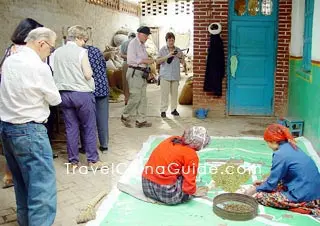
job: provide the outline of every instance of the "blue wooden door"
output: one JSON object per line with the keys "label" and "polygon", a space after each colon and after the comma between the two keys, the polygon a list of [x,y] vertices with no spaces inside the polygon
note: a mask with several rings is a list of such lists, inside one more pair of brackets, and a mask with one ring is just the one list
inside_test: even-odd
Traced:
{"label": "blue wooden door", "polygon": [[[240,12],[235,6],[239,7],[237,4],[237,0],[233,0],[229,8],[229,42],[228,67],[228,109],[229,115],[263,115],[267,116],[273,114],[274,82],[276,59],[276,40],[277,34],[276,30],[277,10],[276,11],[277,2],[269,0],[240,0],[239,2],[245,5]],[[265,3],[271,3],[267,12],[262,8]],[[253,12],[249,7],[252,7],[252,1],[258,5]]]}

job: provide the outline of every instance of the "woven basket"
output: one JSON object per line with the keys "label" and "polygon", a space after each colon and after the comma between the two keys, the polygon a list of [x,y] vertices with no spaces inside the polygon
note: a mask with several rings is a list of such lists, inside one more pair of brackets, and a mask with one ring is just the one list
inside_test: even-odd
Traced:
{"label": "woven basket", "polygon": [[[237,221],[245,221],[250,220],[254,218],[258,215],[258,202],[253,198],[249,196],[241,194],[233,193],[226,193],[216,196],[213,200],[213,212],[220,217],[224,219],[232,220]],[[248,205],[252,207],[252,211],[242,213],[229,211],[219,207],[219,204],[225,203],[226,202],[237,202],[242,203]]]}

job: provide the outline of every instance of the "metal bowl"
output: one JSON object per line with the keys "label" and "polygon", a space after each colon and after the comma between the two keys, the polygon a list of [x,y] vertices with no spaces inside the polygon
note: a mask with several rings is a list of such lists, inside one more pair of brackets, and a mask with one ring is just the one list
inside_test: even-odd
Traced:
{"label": "metal bowl", "polygon": [[[235,193],[225,193],[217,196],[213,199],[213,212],[218,216],[224,219],[236,221],[245,221],[250,220],[254,218],[258,215],[258,202],[253,198],[249,196],[241,194]],[[245,212],[238,212],[227,210],[223,208],[222,208],[218,206],[224,205],[222,204],[228,202],[235,202],[248,205],[253,209]]]}

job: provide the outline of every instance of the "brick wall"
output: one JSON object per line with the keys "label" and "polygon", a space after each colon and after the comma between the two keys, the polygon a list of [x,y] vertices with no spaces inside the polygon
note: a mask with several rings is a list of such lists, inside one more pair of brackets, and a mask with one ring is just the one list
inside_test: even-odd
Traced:
{"label": "brick wall", "polygon": [[55,31],[58,36],[56,46],[60,46],[62,42],[62,29],[66,30],[67,27],[78,24],[83,26],[92,28],[92,38],[89,42],[89,44],[93,44],[103,50],[106,44],[110,44],[113,36],[117,30],[124,26],[136,30],[140,24],[139,17],[134,15],[123,12],[121,12],[97,5],[90,4],[84,0],[24,0],[4,1],[0,0],[0,16],[1,30],[2,32],[0,38],[0,54],[4,52],[5,48],[10,44],[10,37],[17,24],[24,18],[30,17],[36,20]]}
{"label": "brick wall", "polygon": [[203,89],[206,65],[207,49],[209,45],[210,39],[210,34],[208,31],[208,27],[211,23],[215,22],[219,22],[222,26],[221,37],[223,41],[225,50],[225,55],[227,59],[228,28],[227,26],[228,18],[228,0],[216,0],[213,5],[211,0],[194,0],[194,52],[193,71],[194,75],[193,80],[193,107],[196,109],[200,107],[206,107],[210,108],[209,116],[213,115],[217,115],[221,116],[225,115],[226,95],[226,77],[224,78],[223,83],[223,93],[222,97],[216,97],[210,92],[204,92]]}
{"label": "brick wall", "polygon": [[290,51],[289,47],[291,35],[291,18],[292,4],[292,0],[280,0],[279,6],[278,29],[278,44],[277,61],[277,65],[275,79],[275,113],[278,117],[280,115],[284,115],[287,113],[288,97],[288,90],[289,68],[289,63]]}
{"label": "brick wall", "polygon": [[[206,28],[213,22],[219,22],[222,26],[222,30],[221,37],[224,43],[226,61],[227,63],[228,50],[227,52],[228,42],[228,0],[194,0],[194,60],[193,64],[194,69],[193,96],[193,108],[206,107],[210,108],[210,112],[209,116],[224,116],[226,113],[227,78],[225,76],[223,83],[223,93],[222,97],[214,97],[211,93],[203,91],[203,87],[205,74],[207,50],[209,43],[210,35]],[[289,47],[291,32],[291,9],[292,5],[291,0],[280,0],[279,5],[279,22],[277,64],[275,79],[275,115],[280,115],[286,112],[287,106],[288,81],[289,67]]]}

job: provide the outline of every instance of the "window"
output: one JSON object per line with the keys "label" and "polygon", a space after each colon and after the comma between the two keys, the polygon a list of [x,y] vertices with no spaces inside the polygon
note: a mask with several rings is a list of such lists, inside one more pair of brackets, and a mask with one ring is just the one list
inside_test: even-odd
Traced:
{"label": "window", "polygon": [[305,0],[305,12],[304,16],[305,20],[304,27],[304,33],[303,52],[303,70],[306,72],[310,72],[311,70],[311,59],[312,39],[312,34],[313,18],[314,4],[314,0]]}
{"label": "window", "polygon": [[168,7],[168,5],[167,0],[149,0],[141,2],[141,8],[142,16],[154,16],[163,15],[167,15]]}
{"label": "window", "polygon": [[243,16],[245,14],[246,10],[246,1],[244,0],[236,0],[235,3],[234,7],[235,11],[238,16]]}
{"label": "window", "polygon": [[248,5],[248,14],[251,16],[256,16],[259,11],[259,1],[257,0],[249,0]]}
{"label": "window", "polygon": [[270,16],[272,15],[273,5],[273,1],[271,0],[235,0],[234,5],[234,10],[236,15],[239,16],[249,15],[250,16]]}
{"label": "window", "polygon": [[193,13],[193,5],[191,1],[192,0],[185,0],[183,1],[179,0],[175,0],[175,15],[189,15]]}
{"label": "window", "polygon": [[263,0],[262,3],[262,5],[261,10],[263,15],[267,16],[272,14],[272,10],[273,6],[272,0]]}

